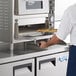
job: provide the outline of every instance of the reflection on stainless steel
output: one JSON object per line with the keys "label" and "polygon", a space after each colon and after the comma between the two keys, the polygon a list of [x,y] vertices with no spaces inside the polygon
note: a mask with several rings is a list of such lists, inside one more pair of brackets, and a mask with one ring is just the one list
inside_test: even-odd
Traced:
{"label": "reflection on stainless steel", "polygon": [[47,48],[41,48],[35,43],[32,42],[27,44],[27,48],[31,50],[42,51],[47,50]]}
{"label": "reflection on stainless steel", "polygon": [[3,58],[10,57],[10,53],[9,44],[1,42],[0,45],[0,58]]}
{"label": "reflection on stainless steel", "polygon": [[10,53],[5,51],[4,53],[4,51],[0,51],[0,58],[3,58],[10,57]]}

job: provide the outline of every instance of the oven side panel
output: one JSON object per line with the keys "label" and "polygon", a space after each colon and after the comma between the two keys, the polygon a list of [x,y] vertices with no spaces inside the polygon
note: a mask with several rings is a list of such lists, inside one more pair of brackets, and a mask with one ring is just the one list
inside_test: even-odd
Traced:
{"label": "oven side panel", "polygon": [[12,38],[12,0],[0,0],[0,41],[7,42],[11,42]]}

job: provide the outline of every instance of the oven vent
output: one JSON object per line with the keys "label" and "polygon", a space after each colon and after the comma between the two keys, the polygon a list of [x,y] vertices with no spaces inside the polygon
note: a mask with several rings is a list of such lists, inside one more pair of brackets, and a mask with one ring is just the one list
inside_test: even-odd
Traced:
{"label": "oven vent", "polygon": [[10,4],[11,6],[10,1],[11,0],[0,0],[0,41],[8,41],[10,37],[10,30],[11,24],[10,26],[12,16],[11,15],[11,9]]}

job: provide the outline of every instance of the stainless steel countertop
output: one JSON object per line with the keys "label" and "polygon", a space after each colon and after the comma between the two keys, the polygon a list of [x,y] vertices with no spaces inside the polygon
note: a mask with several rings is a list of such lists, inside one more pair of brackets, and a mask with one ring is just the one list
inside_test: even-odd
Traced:
{"label": "stainless steel countertop", "polygon": [[30,50],[22,51],[18,51],[18,54],[17,52],[13,55],[15,56],[11,56],[10,54],[10,51],[0,51],[0,64],[8,63],[11,62],[18,61],[24,59],[28,59],[41,56],[44,55],[48,55],[57,53],[61,52],[68,51],[68,45],[55,45],[48,47],[47,50],[40,50],[42,51],[38,50]]}

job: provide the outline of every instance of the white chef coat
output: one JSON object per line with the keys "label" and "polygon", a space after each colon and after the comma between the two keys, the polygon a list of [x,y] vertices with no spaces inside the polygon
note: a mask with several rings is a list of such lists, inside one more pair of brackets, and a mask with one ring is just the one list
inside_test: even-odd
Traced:
{"label": "white chef coat", "polygon": [[59,39],[63,40],[68,36],[66,35],[70,34],[70,44],[72,45],[76,45],[76,37],[75,39],[76,35],[76,4],[75,4],[71,6],[67,9],[65,11],[61,20],[61,22],[58,30],[56,34],[56,35]]}

